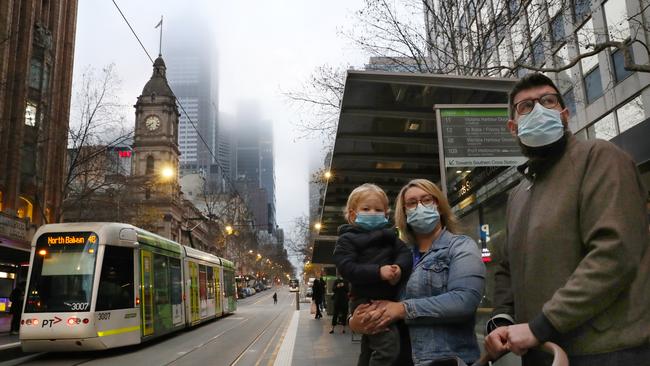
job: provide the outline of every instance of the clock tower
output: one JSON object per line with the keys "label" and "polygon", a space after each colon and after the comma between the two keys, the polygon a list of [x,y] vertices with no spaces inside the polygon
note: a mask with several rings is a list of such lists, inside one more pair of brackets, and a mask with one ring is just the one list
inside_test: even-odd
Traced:
{"label": "clock tower", "polygon": [[175,97],[166,79],[166,67],[161,55],[153,63],[153,73],[150,79],[146,84],[134,107],[136,111],[134,141],[133,146],[135,157],[133,164],[133,176],[144,178],[152,183],[159,182],[162,178],[173,186],[178,185],[179,150],[178,143],[178,136],[179,114]]}

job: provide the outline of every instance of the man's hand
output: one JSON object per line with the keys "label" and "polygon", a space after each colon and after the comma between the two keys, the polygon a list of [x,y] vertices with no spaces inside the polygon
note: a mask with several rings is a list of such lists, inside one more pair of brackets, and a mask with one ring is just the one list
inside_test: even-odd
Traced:
{"label": "man's hand", "polygon": [[535,347],[540,344],[539,342],[530,329],[529,325],[525,323],[513,325],[508,327],[507,338],[507,344],[510,351],[520,356],[526,353],[528,349]]}
{"label": "man's hand", "polygon": [[504,354],[509,351],[508,344],[508,333],[509,335],[508,327],[502,326],[497,328],[487,335],[485,339],[485,348],[489,355],[491,360],[495,361]]}
{"label": "man's hand", "polygon": [[392,265],[385,265],[380,267],[380,275],[381,279],[387,281],[391,281],[394,279],[395,275],[395,271]]}
{"label": "man's hand", "polygon": [[390,266],[392,268],[393,272],[394,275],[392,280],[389,280],[389,283],[394,286],[398,284],[401,278],[401,268],[397,265],[394,264]]}

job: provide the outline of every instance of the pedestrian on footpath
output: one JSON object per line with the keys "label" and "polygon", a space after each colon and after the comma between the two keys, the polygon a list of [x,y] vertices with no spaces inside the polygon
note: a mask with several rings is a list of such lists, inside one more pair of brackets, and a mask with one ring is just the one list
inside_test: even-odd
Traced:
{"label": "pedestrian on footpath", "polygon": [[333,293],[332,298],[334,311],[332,317],[332,327],[329,333],[333,335],[336,325],[341,324],[343,327],[341,333],[345,333],[345,328],[347,323],[348,305],[349,298],[348,295],[349,289],[347,283],[340,277],[338,277],[333,286]]}
{"label": "pedestrian on footpath", "polygon": [[274,305],[277,304],[277,292],[274,292],[273,297]]}
{"label": "pedestrian on footpath", "polygon": [[[366,183],[354,189],[348,198],[344,216],[350,224],[339,227],[338,232],[339,236],[334,248],[334,261],[343,278],[351,283],[351,306],[352,312],[358,305],[380,300],[397,300],[400,280],[409,276],[413,265],[411,252],[398,237],[397,230],[388,222],[389,203],[385,192],[378,186]],[[399,355],[400,343],[400,334],[396,325],[392,324],[385,327],[386,331],[362,335],[361,352],[357,365],[388,366],[393,364]]]}
{"label": "pedestrian on footpath", "polygon": [[495,314],[487,326],[486,349],[493,358],[510,351],[522,356],[524,366],[549,364],[546,355],[531,348],[547,341],[555,342],[568,353],[570,365],[650,365],[650,258],[647,215],[645,205],[647,195],[634,162],[627,154],[610,142],[596,139],[587,141],[578,140],[568,129],[569,112],[558,89],[550,79],[540,73],[527,75],[514,85],[509,97],[510,117],[508,127],[519,143],[523,153],[529,160],[518,168],[524,179],[510,193],[507,210],[506,242],[495,272]]}
{"label": "pedestrian on footpath", "polygon": [[319,319],[322,318],[322,315],[320,307],[321,302],[324,295],[323,291],[323,287],[321,286],[320,281],[317,277],[313,282],[312,287],[312,300],[315,305],[315,319]]}
{"label": "pedestrian on footpath", "polygon": [[12,315],[10,330],[10,335],[17,335],[19,334],[21,314],[22,314],[23,303],[25,294],[24,290],[25,288],[25,282],[20,282],[12,291],[10,294],[10,298],[11,304],[10,311]]}
{"label": "pedestrian on footpath", "polygon": [[416,366],[429,366],[435,361],[453,362],[449,358],[458,357],[468,365],[473,364],[480,356],[475,330],[475,314],[482,297],[486,271],[478,244],[470,237],[460,234],[458,222],[444,194],[434,183],[425,179],[415,179],[406,184],[399,193],[395,205],[395,223],[402,237],[411,246],[414,268],[400,292],[400,301],[382,301],[357,307],[349,323],[354,332],[371,333],[382,332],[388,324],[407,325],[408,331],[402,338],[402,347],[410,347],[410,352],[401,352],[400,356],[408,360],[398,360],[393,366],[407,365],[409,357]]}

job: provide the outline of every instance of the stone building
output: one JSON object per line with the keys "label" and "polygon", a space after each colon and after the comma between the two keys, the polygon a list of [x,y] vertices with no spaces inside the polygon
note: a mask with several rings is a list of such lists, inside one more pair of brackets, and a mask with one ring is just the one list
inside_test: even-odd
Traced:
{"label": "stone building", "polygon": [[[28,267],[19,265],[28,262],[31,237],[37,227],[45,223],[57,221],[60,213],[69,117],[77,7],[77,0],[9,0],[0,2],[0,261],[1,280],[23,280]],[[0,293],[0,300],[9,294]]]}

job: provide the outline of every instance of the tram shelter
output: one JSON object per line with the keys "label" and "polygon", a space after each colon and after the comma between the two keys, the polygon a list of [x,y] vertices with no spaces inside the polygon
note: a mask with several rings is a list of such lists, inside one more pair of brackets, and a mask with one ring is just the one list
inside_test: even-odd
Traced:
{"label": "tram shelter", "polygon": [[[429,74],[397,73],[349,70],[347,74],[335,141],[330,166],[332,177],[327,181],[321,209],[320,221],[321,227],[314,243],[312,262],[319,264],[333,264],[333,251],[339,226],[345,223],[343,212],[349,194],[356,187],[364,183],[375,183],[385,190],[390,200],[390,207],[394,207],[394,200],[402,186],[412,179],[425,178],[441,184],[441,160],[435,105],[506,105],[508,92],[517,80],[513,79]],[[445,181],[459,180],[453,168]],[[485,177],[484,168],[473,168],[471,171],[482,172]],[[458,171],[467,176],[471,172],[466,169]],[[492,177],[496,172],[490,171]]]}

